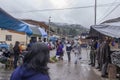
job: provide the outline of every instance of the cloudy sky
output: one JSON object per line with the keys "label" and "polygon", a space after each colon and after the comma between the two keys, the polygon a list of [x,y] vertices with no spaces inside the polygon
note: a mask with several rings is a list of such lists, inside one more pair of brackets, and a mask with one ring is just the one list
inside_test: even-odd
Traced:
{"label": "cloudy sky", "polygon": [[[80,24],[88,28],[89,28],[89,26],[94,24],[94,1],[96,0],[0,0],[0,7],[9,13],[13,16],[17,18],[24,19],[31,19],[41,21],[46,21],[48,22],[50,16],[51,16],[51,20],[52,22],[69,23],[76,24]],[[120,10],[119,3],[120,5],[120,0],[97,0],[97,24],[98,24],[103,21],[109,19],[113,18],[120,17]],[[78,9],[65,9],[68,8],[74,8],[74,7]],[[52,10],[51,12],[51,9],[56,9],[56,10]],[[57,10],[59,9],[61,9],[62,10]]]}

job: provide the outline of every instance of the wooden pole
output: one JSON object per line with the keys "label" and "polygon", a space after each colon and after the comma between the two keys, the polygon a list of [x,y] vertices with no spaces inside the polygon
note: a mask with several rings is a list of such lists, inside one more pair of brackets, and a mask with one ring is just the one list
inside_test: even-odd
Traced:
{"label": "wooden pole", "polygon": [[49,24],[48,35],[48,41],[50,37],[50,28],[51,16],[49,18]]}
{"label": "wooden pole", "polygon": [[97,15],[97,0],[95,0],[95,4],[94,11],[95,17],[94,21],[94,25],[96,25]]}

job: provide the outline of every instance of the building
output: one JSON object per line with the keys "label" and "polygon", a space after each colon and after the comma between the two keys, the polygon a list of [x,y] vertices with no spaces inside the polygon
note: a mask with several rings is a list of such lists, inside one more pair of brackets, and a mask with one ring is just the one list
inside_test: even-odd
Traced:
{"label": "building", "polygon": [[0,29],[0,41],[4,41],[8,44],[13,43],[11,44],[15,44],[15,41],[18,41],[22,43],[22,44],[26,44],[27,40],[26,35],[25,34],[21,32],[22,33],[13,31],[2,29]]}
{"label": "building", "polygon": [[[25,33],[13,31],[10,30],[0,29],[0,41],[4,41],[8,44],[13,43],[11,44],[15,44],[15,41],[19,41],[21,43],[27,45],[25,44],[29,43],[31,37],[28,37]],[[45,29],[45,31],[48,31],[49,27],[50,26],[48,26],[43,22],[36,21],[32,20],[22,20],[30,24],[40,26],[40,27]],[[32,37],[35,39],[35,38],[33,35]],[[36,38],[37,40],[40,38]]]}
{"label": "building", "polygon": [[49,26],[45,24],[45,22],[38,21],[26,19],[23,19],[25,20],[21,20],[23,21],[30,24],[40,26],[40,27],[45,29],[45,31],[48,31],[49,27]]}

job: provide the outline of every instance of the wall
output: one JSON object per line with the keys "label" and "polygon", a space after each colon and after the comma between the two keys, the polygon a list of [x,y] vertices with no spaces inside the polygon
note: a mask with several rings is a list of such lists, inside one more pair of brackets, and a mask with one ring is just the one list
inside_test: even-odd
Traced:
{"label": "wall", "polygon": [[[29,39],[28,37],[28,40],[26,39],[26,35],[25,34],[21,34],[16,32],[6,31],[8,30],[1,30],[0,28],[0,41],[5,41],[7,42],[5,43],[11,44],[9,43],[15,44],[15,41],[19,41],[20,42],[26,44],[26,40],[28,43]],[[7,41],[6,40],[6,35],[12,35],[12,41]]]}

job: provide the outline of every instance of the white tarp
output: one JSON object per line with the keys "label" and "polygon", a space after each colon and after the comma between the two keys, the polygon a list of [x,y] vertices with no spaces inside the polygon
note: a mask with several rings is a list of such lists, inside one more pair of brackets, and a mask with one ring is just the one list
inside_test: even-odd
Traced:
{"label": "white tarp", "polygon": [[120,26],[117,25],[119,24],[114,25],[110,25],[113,23],[109,24],[95,25],[91,27],[102,34],[113,37],[118,38],[120,38]]}
{"label": "white tarp", "polygon": [[47,31],[46,33],[44,29],[39,27],[38,29],[39,29],[42,35],[42,37],[47,37]]}
{"label": "white tarp", "polygon": [[29,26],[33,33],[32,36],[38,36],[47,37],[48,36],[46,31],[42,28],[38,26],[26,23],[27,22],[23,22]]}
{"label": "white tarp", "polygon": [[120,22],[113,22],[109,23],[103,23],[106,25],[116,26],[120,26]]}

